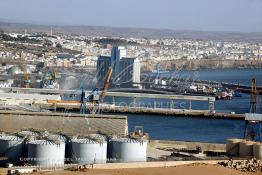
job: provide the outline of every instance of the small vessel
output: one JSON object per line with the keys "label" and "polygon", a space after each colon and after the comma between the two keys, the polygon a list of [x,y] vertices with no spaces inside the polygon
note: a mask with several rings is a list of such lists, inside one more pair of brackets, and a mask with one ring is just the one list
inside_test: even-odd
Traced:
{"label": "small vessel", "polygon": [[231,92],[226,91],[222,91],[220,97],[220,99],[229,100],[231,100],[233,97],[233,93]]}

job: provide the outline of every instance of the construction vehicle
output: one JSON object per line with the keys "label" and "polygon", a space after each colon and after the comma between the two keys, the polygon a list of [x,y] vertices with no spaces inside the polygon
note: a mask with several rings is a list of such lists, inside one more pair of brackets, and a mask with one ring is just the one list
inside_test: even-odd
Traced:
{"label": "construction vehicle", "polygon": [[135,126],[134,129],[134,131],[129,133],[129,137],[136,139],[145,139],[149,140],[149,135],[148,133],[144,133],[144,127],[142,126]]}
{"label": "construction vehicle", "polygon": [[[79,101],[75,100],[47,100],[47,103],[50,103],[54,105],[54,106],[59,103],[62,104],[79,104],[80,106],[80,112],[81,114],[85,114],[86,112],[91,113],[100,113],[101,111],[100,106],[103,104],[105,96],[110,84],[111,76],[112,78],[113,69],[109,67],[103,87],[101,91],[97,88],[92,91],[88,97],[85,97],[86,95],[83,87],[81,87],[81,94],[80,99]],[[91,108],[88,108],[88,106],[91,106]]]}

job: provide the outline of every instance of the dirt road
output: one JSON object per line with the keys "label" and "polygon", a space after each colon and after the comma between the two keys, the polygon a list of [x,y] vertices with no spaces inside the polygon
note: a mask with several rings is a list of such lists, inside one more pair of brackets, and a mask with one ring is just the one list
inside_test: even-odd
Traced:
{"label": "dirt road", "polygon": [[62,171],[58,172],[49,172],[37,173],[34,175],[262,175],[262,173],[248,173],[230,169],[222,167],[218,165],[184,165],[186,166],[182,166],[163,168],[148,168],[132,169],[128,169],[106,170],[87,170],[83,172]]}

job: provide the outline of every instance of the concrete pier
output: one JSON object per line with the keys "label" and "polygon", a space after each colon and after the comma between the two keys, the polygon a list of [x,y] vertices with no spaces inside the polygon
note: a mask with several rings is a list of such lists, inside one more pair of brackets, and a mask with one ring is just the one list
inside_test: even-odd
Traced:
{"label": "concrete pier", "polygon": [[[244,120],[245,116],[242,114],[235,114],[217,113],[211,112],[208,110],[193,110],[181,109],[159,108],[135,107],[123,106],[118,106],[110,104],[102,104],[104,105],[100,105],[101,112],[106,113],[127,114],[133,114],[150,115],[148,114],[155,115],[173,116],[190,117],[206,118],[223,119],[231,119]],[[55,104],[39,104],[37,105],[41,105],[42,108],[53,109],[58,109],[60,108],[68,110],[75,110],[79,111],[80,107],[80,103],[57,103]],[[87,104],[87,108],[91,110],[94,106],[93,104]]]}

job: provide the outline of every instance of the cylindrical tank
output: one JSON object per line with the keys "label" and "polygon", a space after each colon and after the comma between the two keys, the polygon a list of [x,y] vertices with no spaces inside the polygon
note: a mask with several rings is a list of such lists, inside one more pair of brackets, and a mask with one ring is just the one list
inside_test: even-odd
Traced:
{"label": "cylindrical tank", "polygon": [[34,165],[49,166],[62,165],[64,164],[65,152],[65,143],[61,142],[57,142],[46,140],[32,140],[34,141],[30,141],[27,143],[28,147],[28,156],[29,164]]}
{"label": "cylindrical tank", "polygon": [[59,141],[65,143],[65,163],[70,163],[71,151],[71,147],[69,141],[68,142],[69,138],[65,135],[61,134],[50,134],[52,135],[48,135],[47,138],[49,140]]}
{"label": "cylindrical tank", "polygon": [[12,163],[16,163],[19,162],[19,158],[22,154],[23,148],[23,139],[21,137],[10,135],[1,135],[0,138],[0,157],[3,156],[8,158],[8,162]]}
{"label": "cylindrical tank", "polygon": [[102,146],[99,142],[91,139],[85,138],[81,139],[72,139],[71,142],[71,158],[73,163],[82,164],[82,165],[87,164],[93,164],[98,163],[96,162],[101,160],[97,160],[98,151],[100,151]]}
{"label": "cylindrical tank", "polygon": [[244,140],[240,142],[239,145],[239,156],[242,157],[246,157],[253,156],[253,146],[254,142],[250,141],[246,141]]}
{"label": "cylindrical tank", "polygon": [[256,159],[261,160],[262,160],[262,144],[257,142],[253,144],[253,154]]}
{"label": "cylindrical tank", "polygon": [[147,146],[147,141],[140,140],[128,138],[116,138],[118,139],[113,139],[109,141],[112,143],[112,157],[110,157],[116,160],[116,161],[123,162],[143,162],[147,160],[147,154],[146,156]]}
{"label": "cylindrical tank", "polygon": [[98,164],[102,164],[106,163],[107,159],[107,137],[101,134],[90,134],[87,136],[99,142],[100,146],[98,148],[96,156],[96,163]]}
{"label": "cylindrical tank", "polygon": [[244,141],[240,139],[227,139],[226,146],[226,153],[230,156],[238,156],[239,154],[239,145],[241,141]]}

